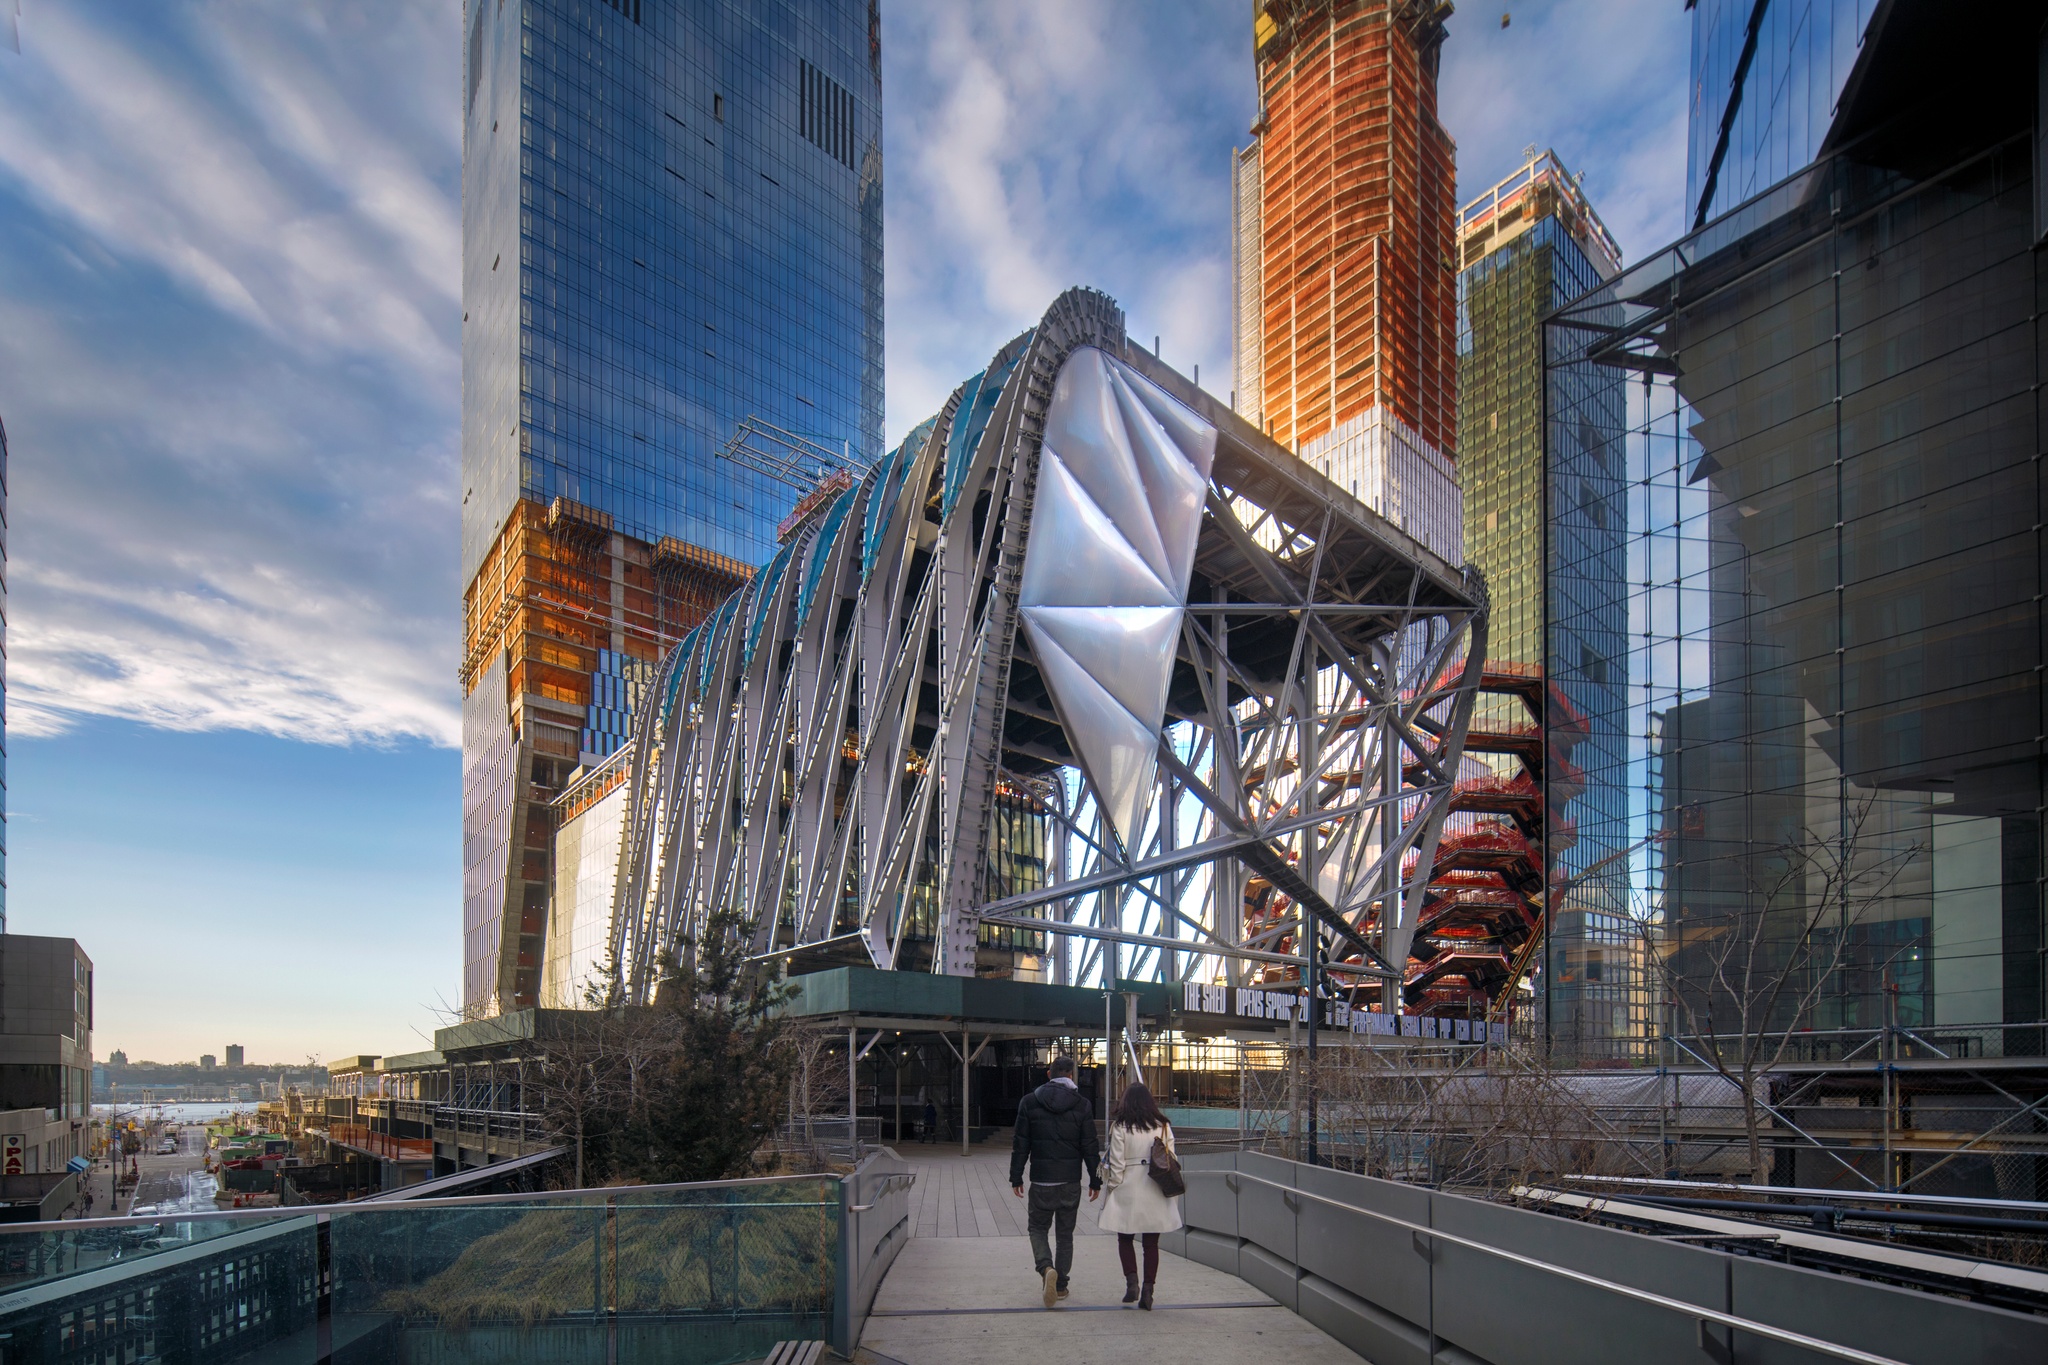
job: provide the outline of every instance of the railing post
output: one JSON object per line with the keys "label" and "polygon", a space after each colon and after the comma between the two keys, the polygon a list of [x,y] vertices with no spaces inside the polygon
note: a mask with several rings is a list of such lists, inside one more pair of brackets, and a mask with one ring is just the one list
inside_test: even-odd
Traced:
{"label": "railing post", "polygon": [[853,1210],[857,1202],[858,1165],[855,1171],[841,1178],[839,1184],[839,1216],[837,1262],[835,1269],[835,1286],[829,1344],[838,1355],[851,1359],[857,1344],[854,1340],[855,1303],[859,1288],[858,1239],[856,1228],[858,1216]]}
{"label": "railing post", "polygon": [[333,1276],[330,1213],[315,1214],[315,1358],[319,1365],[328,1365],[333,1353],[332,1328],[332,1304]]}
{"label": "railing post", "polygon": [[606,1298],[606,1365],[616,1365],[618,1354],[618,1259],[617,1196],[607,1196],[605,1213],[605,1240],[609,1243],[607,1259],[609,1270]]}

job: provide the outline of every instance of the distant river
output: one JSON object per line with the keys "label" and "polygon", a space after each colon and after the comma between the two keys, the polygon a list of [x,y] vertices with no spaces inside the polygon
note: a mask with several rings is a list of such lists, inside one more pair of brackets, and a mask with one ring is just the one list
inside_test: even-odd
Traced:
{"label": "distant river", "polygon": [[256,1105],[251,1101],[236,1103],[172,1103],[153,1105],[123,1103],[118,1105],[95,1104],[93,1108],[94,1117],[105,1118],[117,1114],[122,1117],[152,1117],[159,1113],[168,1121],[183,1124],[194,1124],[212,1122],[237,1113],[247,1114],[253,1119]]}

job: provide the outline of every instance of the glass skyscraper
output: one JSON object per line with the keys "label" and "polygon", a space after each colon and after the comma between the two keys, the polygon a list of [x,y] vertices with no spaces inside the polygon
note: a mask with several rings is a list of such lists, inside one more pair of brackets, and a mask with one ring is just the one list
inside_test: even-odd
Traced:
{"label": "glass skyscraper", "polygon": [[1816,160],[1829,134],[1836,105],[1851,77],[1865,34],[1881,0],[1697,0],[1693,6],[1692,78],[1689,117],[1687,223],[1695,229]]}
{"label": "glass skyscraper", "polygon": [[719,453],[751,418],[857,469],[879,455],[882,436],[882,200],[879,17],[876,0],[469,0],[465,13],[463,572],[465,576],[464,734],[465,1012],[482,1016],[534,1003],[546,930],[553,800],[571,774],[616,750],[651,664],[775,549],[778,524],[801,493]]}
{"label": "glass skyscraper", "polygon": [[[1490,603],[1487,673],[1468,744],[1492,770],[1473,836],[1530,848],[1530,876],[1556,889],[1550,911],[1558,930],[1548,956],[1523,953],[1539,1013],[1589,1041],[1595,1054],[1624,1054],[1645,1024],[1625,990],[1635,968],[1629,942],[1613,922],[1625,905],[1600,878],[1584,876],[1626,845],[1625,791],[1612,762],[1624,746],[1617,675],[1605,663],[1625,651],[1624,528],[1599,513],[1623,478],[1619,453],[1625,418],[1624,375],[1608,366],[1545,370],[1543,319],[1620,271],[1621,250],[1554,152],[1543,152],[1463,208],[1459,216],[1458,442],[1467,562],[1485,573]],[[1544,467],[1544,413],[1567,401],[1576,415],[1569,437],[1585,455],[1574,478],[1551,481]],[[1552,744],[1535,751],[1519,740],[1546,713],[1559,719]],[[1528,793],[1518,831],[1497,810],[1508,793]],[[1503,957],[1531,946],[1508,937]],[[1517,923],[1514,933],[1535,932],[1538,925]]]}
{"label": "glass skyscraper", "polygon": [[1401,5],[1359,5],[1347,0],[1258,0],[1253,9],[1253,55],[1260,102],[1252,146],[1233,154],[1233,323],[1238,409],[1247,419],[1432,550],[1457,563],[1463,558],[1455,456],[1455,301],[1450,262],[1455,212],[1455,143],[1437,117],[1438,73],[1450,5],[1437,0]]}
{"label": "glass skyscraper", "polygon": [[[1627,650],[1603,663],[1617,685],[1626,750],[1584,781],[1625,785],[1631,856],[1613,874],[1675,964],[1675,999],[1659,1003],[1673,1028],[1764,1029],[1937,1029],[1947,1055],[2041,1056],[2044,1038],[2042,810],[2046,809],[2048,581],[2038,314],[2048,288],[2035,186],[2041,148],[2032,108],[2038,33],[2018,8],[1989,7],[1968,27],[1940,4],[1875,5],[1701,2],[1695,61],[1710,93],[1694,105],[1695,203],[1712,211],[1703,227],[1557,312],[1547,330],[1553,384],[1546,453],[1552,486],[1592,480],[1592,500],[1551,504],[1551,615],[1568,620],[1572,583],[1597,575],[1625,583]],[[1628,376],[1622,476],[1611,480],[1577,432],[1605,420],[1606,403],[1555,381],[1593,366]],[[1573,526],[1592,515],[1625,532],[1622,573],[1574,551]],[[1728,943],[1762,945],[1733,973],[1716,969]],[[1553,670],[1579,666],[1568,634],[1552,631]]]}

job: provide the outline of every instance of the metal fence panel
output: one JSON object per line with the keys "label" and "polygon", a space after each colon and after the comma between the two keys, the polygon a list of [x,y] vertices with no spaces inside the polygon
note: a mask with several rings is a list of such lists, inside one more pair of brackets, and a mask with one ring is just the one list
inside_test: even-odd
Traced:
{"label": "metal fence panel", "polygon": [[1251,1242],[1244,1242],[1238,1248],[1238,1276],[1291,1311],[1298,1311],[1299,1303],[1296,1268],[1293,1263]]}
{"label": "metal fence panel", "polygon": [[[1958,1362],[2048,1362],[2048,1319],[1797,1267],[1744,1258],[1731,1258],[1732,1313],[1918,1365],[1953,1365]],[[1819,1357],[1789,1346],[1738,1335],[1737,1348],[1740,1365],[1806,1365]]]}
{"label": "metal fence panel", "polygon": [[1290,1264],[1296,1261],[1296,1221],[1293,1200],[1287,1191],[1261,1181],[1290,1186],[1294,1183],[1295,1163],[1253,1153],[1241,1153],[1237,1170],[1260,1179],[1239,1181],[1226,1178],[1224,1184],[1236,1186],[1238,1236]]}
{"label": "metal fence panel", "polygon": [[[1593,1365],[1701,1358],[1696,1319],[1438,1239],[1433,1256],[1434,1325],[1437,1334],[1484,1358],[1524,1364]],[[1431,1226],[1545,1262],[1713,1309],[1726,1311],[1726,1275],[1718,1255],[1629,1233],[1451,1195],[1432,1195]]]}
{"label": "metal fence panel", "polygon": [[[1426,1327],[1430,1303],[1430,1265],[1416,1250],[1409,1233],[1363,1213],[1350,1213],[1313,1200],[1303,1200],[1298,1235],[1302,1269],[1410,1324]],[[1429,1223],[1431,1195],[1428,1190],[1327,1169],[1305,1167],[1296,1174],[1299,1189],[1414,1223]]]}
{"label": "metal fence panel", "polygon": [[[1229,1171],[1238,1169],[1239,1153],[1188,1156],[1182,1163],[1189,1175],[1187,1191],[1183,1198],[1183,1215],[1188,1227],[1201,1229],[1229,1238],[1234,1246],[1238,1233],[1236,1197],[1221,1178],[1193,1174],[1205,1171]],[[1234,1262],[1228,1269],[1235,1274]]]}
{"label": "metal fence panel", "polygon": [[841,1181],[841,1243],[833,1317],[833,1346],[840,1354],[852,1356],[877,1291],[908,1235],[909,1194],[914,1177],[907,1162],[887,1153],[875,1153]]}

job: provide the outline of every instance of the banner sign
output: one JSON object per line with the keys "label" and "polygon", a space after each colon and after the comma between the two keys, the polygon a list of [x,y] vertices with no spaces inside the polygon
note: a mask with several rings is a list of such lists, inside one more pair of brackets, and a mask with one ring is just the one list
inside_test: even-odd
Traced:
{"label": "banner sign", "polygon": [[[1360,1034],[1504,1046],[1507,1040],[1505,1023],[1471,1019],[1389,1014],[1377,1011],[1355,1010],[1342,1001],[1325,1001],[1320,1027]],[[1297,991],[1233,987],[1189,982],[1184,984],[1183,1013],[1213,1015],[1230,1019],[1290,1023],[1307,1021],[1305,998]]]}
{"label": "banner sign", "polygon": [[23,1134],[6,1134],[0,1141],[0,1172],[9,1175],[26,1174],[24,1145],[25,1141]]}

